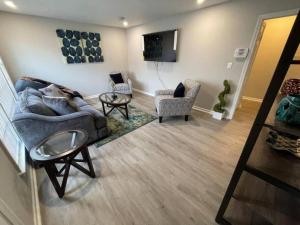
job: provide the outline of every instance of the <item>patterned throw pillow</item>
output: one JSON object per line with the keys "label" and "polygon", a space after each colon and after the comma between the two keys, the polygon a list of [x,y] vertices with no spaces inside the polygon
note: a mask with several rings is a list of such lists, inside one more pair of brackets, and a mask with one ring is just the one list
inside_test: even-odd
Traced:
{"label": "patterned throw pillow", "polygon": [[281,91],[282,94],[285,95],[300,95],[300,79],[290,79],[286,80],[282,86]]}
{"label": "patterned throw pillow", "polygon": [[73,113],[79,111],[77,106],[76,105],[76,104],[71,101],[70,101],[65,97],[57,97],[47,96],[43,96],[43,101],[45,104],[59,115],[65,115]]}
{"label": "patterned throw pillow", "polygon": [[47,96],[56,97],[67,97],[67,95],[62,91],[54,84],[52,84],[47,87],[40,89],[38,90],[41,92],[45,95]]}

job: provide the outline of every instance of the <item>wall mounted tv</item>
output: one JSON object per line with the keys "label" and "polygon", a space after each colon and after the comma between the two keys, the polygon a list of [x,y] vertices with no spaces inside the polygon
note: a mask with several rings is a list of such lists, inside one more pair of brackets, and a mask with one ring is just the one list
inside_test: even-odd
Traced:
{"label": "wall mounted tv", "polygon": [[177,35],[178,31],[176,30],[170,30],[168,31],[160,32],[147,34],[143,35],[144,39],[144,53],[143,51],[144,59],[145,61],[166,62],[176,62],[177,56]]}

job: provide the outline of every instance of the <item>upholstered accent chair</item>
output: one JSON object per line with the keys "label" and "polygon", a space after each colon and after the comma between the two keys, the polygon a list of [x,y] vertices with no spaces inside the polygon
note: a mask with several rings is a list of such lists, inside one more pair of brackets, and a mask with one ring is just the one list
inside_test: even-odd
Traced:
{"label": "upholstered accent chair", "polygon": [[[121,93],[123,94],[130,95],[132,98],[132,91],[133,87],[132,86],[132,82],[125,73],[122,73],[122,77],[124,81],[124,83],[120,83],[116,84],[114,82],[111,78],[109,74],[108,78],[109,76],[109,81],[110,91],[115,92]],[[113,72],[110,74],[116,74],[119,72]]]}
{"label": "upholstered accent chair", "polygon": [[188,121],[188,118],[191,113],[193,105],[198,94],[200,89],[200,83],[196,81],[188,79],[184,81],[185,91],[185,97],[173,98],[174,90],[159,90],[155,92],[155,104],[157,112],[159,117],[159,122],[161,123],[162,122],[162,118],[166,116],[185,116],[185,121]]}

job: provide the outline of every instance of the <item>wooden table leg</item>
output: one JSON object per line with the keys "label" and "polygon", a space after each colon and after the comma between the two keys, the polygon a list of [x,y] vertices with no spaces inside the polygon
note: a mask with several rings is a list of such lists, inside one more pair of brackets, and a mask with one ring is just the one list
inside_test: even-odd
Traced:
{"label": "wooden table leg", "polygon": [[129,119],[128,112],[128,107],[126,103],[125,105],[125,109],[127,121]]}
{"label": "wooden table leg", "polygon": [[88,148],[85,148],[81,153],[83,158],[87,164],[89,168],[90,175],[93,179],[94,178],[96,177],[93,166],[91,158],[89,152]]}
{"label": "wooden table leg", "polygon": [[108,116],[106,114],[105,107],[104,103],[101,101],[102,105],[103,111],[104,116]]}
{"label": "wooden table leg", "polygon": [[63,180],[62,187],[59,183],[57,179],[57,175],[58,175],[57,169],[54,163],[48,163],[44,166],[47,174],[58,195],[61,199],[64,196],[65,190],[66,185],[69,174],[70,164],[67,164]]}

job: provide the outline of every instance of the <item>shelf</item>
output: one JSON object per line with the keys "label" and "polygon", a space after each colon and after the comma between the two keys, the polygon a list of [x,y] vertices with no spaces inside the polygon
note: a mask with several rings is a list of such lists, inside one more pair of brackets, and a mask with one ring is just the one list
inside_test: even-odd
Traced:
{"label": "shelf", "polygon": [[[300,192],[295,189],[300,189],[300,159],[287,152],[273,150],[265,141],[267,137],[269,129],[264,127],[254,147],[251,155],[246,166],[247,171],[269,182],[272,180],[272,184],[277,186],[281,188],[285,185],[285,190],[293,190],[294,195],[295,194]],[[283,184],[286,183],[286,185]]]}
{"label": "shelf", "polygon": [[300,137],[300,128],[299,126],[295,126],[289,125],[285,123],[278,121],[274,120],[273,122],[269,122],[264,124],[263,126],[264,126],[276,131],[288,134],[298,137]]}
{"label": "shelf", "polygon": [[300,137],[300,126],[294,125],[290,125],[286,123],[279,121],[275,119],[276,112],[281,99],[281,98],[279,95],[274,102],[270,111],[267,119],[263,125],[263,126],[279,132],[285,133],[298,137]]}
{"label": "shelf", "polygon": [[247,172],[255,176],[260,178],[265,181],[271,184],[288,192],[300,198],[300,189],[298,189],[284,182],[283,182],[277,178],[264,172],[260,170],[247,165],[245,169]]}
{"label": "shelf", "polygon": [[290,64],[300,64],[300,60],[292,60],[292,63]]}
{"label": "shelf", "polygon": [[256,212],[255,207],[252,206],[248,204],[244,204],[246,203],[233,198],[230,201],[227,211],[224,216],[226,223],[222,223],[224,224],[237,225],[258,225],[256,224],[265,225],[272,225],[272,223],[266,218],[260,214]]}
{"label": "shelf", "polygon": [[[300,218],[300,199],[295,197],[289,193],[285,191],[274,186],[268,182],[266,182],[248,173],[244,173],[240,180],[240,182],[235,191],[233,197],[239,203],[239,207],[243,207],[251,211],[255,217],[259,217],[265,219],[265,221],[273,225],[286,225],[299,224]],[[233,209],[229,215],[235,212]],[[256,224],[262,224],[261,222]],[[256,187],[254,188],[248,188],[251,187]]]}

